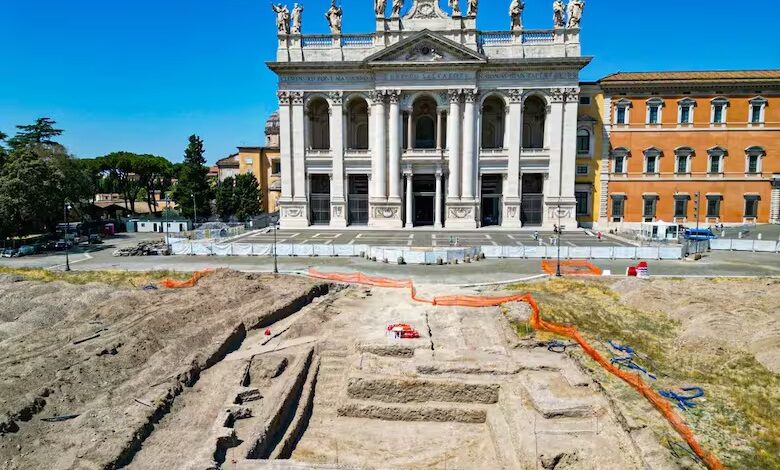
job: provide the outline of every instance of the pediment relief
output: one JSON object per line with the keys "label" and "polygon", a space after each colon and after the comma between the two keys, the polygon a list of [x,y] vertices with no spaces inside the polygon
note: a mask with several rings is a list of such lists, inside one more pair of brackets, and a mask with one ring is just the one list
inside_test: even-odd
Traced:
{"label": "pediment relief", "polygon": [[472,62],[477,63],[484,62],[485,58],[480,54],[461,45],[429,33],[424,33],[400,42],[366,59],[366,63],[386,63],[390,62],[401,63],[436,63],[459,62]]}

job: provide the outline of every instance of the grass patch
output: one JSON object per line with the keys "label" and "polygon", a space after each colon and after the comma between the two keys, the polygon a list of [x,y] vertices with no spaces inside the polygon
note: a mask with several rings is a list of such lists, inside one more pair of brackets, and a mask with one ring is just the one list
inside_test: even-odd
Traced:
{"label": "grass patch", "polygon": [[145,272],[134,272],[114,270],[102,271],[75,271],[69,272],[55,271],[39,268],[18,268],[0,267],[0,274],[19,276],[26,280],[45,282],[61,281],[78,285],[83,285],[91,283],[101,283],[119,287],[141,287],[164,279],[185,280],[190,278],[193,273],[162,270]]}
{"label": "grass patch", "polygon": [[[706,391],[705,399],[695,409],[681,413],[705,447],[714,452],[729,469],[780,469],[780,376],[768,370],[746,351],[723,348],[699,348],[679,338],[681,325],[662,312],[645,311],[620,303],[620,297],[605,281],[556,279],[545,282],[513,285],[512,289],[531,293],[539,303],[545,320],[575,325],[594,347],[610,358],[610,349],[603,343],[610,339],[633,347],[648,358],[642,365],[650,368],[658,378],[656,382],[648,380],[656,389],[673,389],[689,385],[702,386]],[[604,372],[596,374],[608,392],[619,398],[630,409],[637,409],[643,398],[618,379]],[[660,436],[669,431],[659,425],[652,428]],[[514,326],[522,336],[527,330],[519,325]],[[579,353],[580,359],[596,364]],[[549,338],[540,334],[539,340]]]}

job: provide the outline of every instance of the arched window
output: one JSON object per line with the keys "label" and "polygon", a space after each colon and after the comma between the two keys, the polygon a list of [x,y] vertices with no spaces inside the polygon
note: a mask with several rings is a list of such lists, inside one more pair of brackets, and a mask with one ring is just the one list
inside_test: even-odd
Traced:
{"label": "arched window", "polygon": [[481,119],[482,123],[482,148],[487,149],[500,149],[504,147],[504,132],[505,108],[504,101],[495,96],[491,96],[483,102]]}
{"label": "arched window", "polygon": [[308,108],[309,130],[309,148],[316,150],[326,150],[330,149],[330,145],[329,106],[326,100],[322,98],[313,98],[309,104]]}
{"label": "arched window", "polygon": [[422,96],[415,100],[412,108],[413,130],[414,134],[412,140],[414,148],[421,149],[431,149],[436,148],[436,142],[437,134],[436,130],[437,114],[437,104],[435,100],[428,96]]}
{"label": "arched window", "polygon": [[354,150],[367,150],[369,147],[369,123],[368,104],[363,98],[355,98],[349,104],[347,110],[348,119],[347,128],[347,148]]}
{"label": "arched window", "polygon": [[544,147],[545,136],[546,104],[539,96],[531,96],[525,100],[523,116],[523,148],[540,149]]}
{"label": "arched window", "polygon": [[586,129],[582,128],[577,130],[577,154],[582,155],[590,155],[591,151],[591,133]]}

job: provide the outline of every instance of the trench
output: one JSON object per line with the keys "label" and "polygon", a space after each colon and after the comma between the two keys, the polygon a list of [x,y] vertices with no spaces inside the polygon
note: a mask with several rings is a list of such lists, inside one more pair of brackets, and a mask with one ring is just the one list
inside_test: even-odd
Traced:
{"label": "trench", "polygon": [[170,413],[176,399],[186,391],[197,383],[202,373],[222,361],[229,354],[241,348],[247,336],[248,330],[261,329],[271,325],[296,313],[311,303],[314,299],[327,295],[331,289],[330,284],[322,284],[314,287],[307,292],[278,309],[253,321],[249,327],[243,322],[239,323],[234,329],[202,363],[192,363],[188,370],[176,376],[176,382],[168,389],[164,395],[155,401],[155,407],[144,423],[135,430],[131,438],[121,450],[115,459],[103,468],[107,470],[123,468],[131,464],[145,442],[154,431],[157,424]]}

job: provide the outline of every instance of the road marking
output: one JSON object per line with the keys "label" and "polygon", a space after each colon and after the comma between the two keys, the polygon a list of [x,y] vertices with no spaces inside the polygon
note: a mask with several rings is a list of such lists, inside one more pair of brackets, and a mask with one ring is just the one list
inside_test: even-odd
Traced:
{"label": "road marking", "polygon": [[355,239],[359,239],[362,238],[363,234],[361,233],[360,233],[356,235]]}
{"label": "road marking", "polygon": [[510,239],[512,240],[516,240],[516,239],[513,235],[509,234],[505,235]]}
{"label": "road marking", "polygon": [[354,237],[353,239],[348,242],[347,245],[354,245],[356,240]]}
{"label": "road marking", "polygon": [[577,245],[569,241],[565,242],[570,246],[572,247],[576,247]]}
{"label": "road marking", "polygon": [[[70,260],[69,263],[71,265],[75,264],[92,259],[93,257],[87,253],[83,253],[84,257],[84,258],[79,259],[75,260]],[[67,266],[64,262],[63,264],[55,265],[48,268],[47,269],[51,270]]]}
{"label": "road marking", "polygon": [[328,240],[323,244],[327,245],[331,245],[333,242],[333,240]]}
{"label": "road marking", "polygon": [[407,242],[407,246],[409,246],[409,247],[413,246],[413,240],[414,239],[410,240]]}

